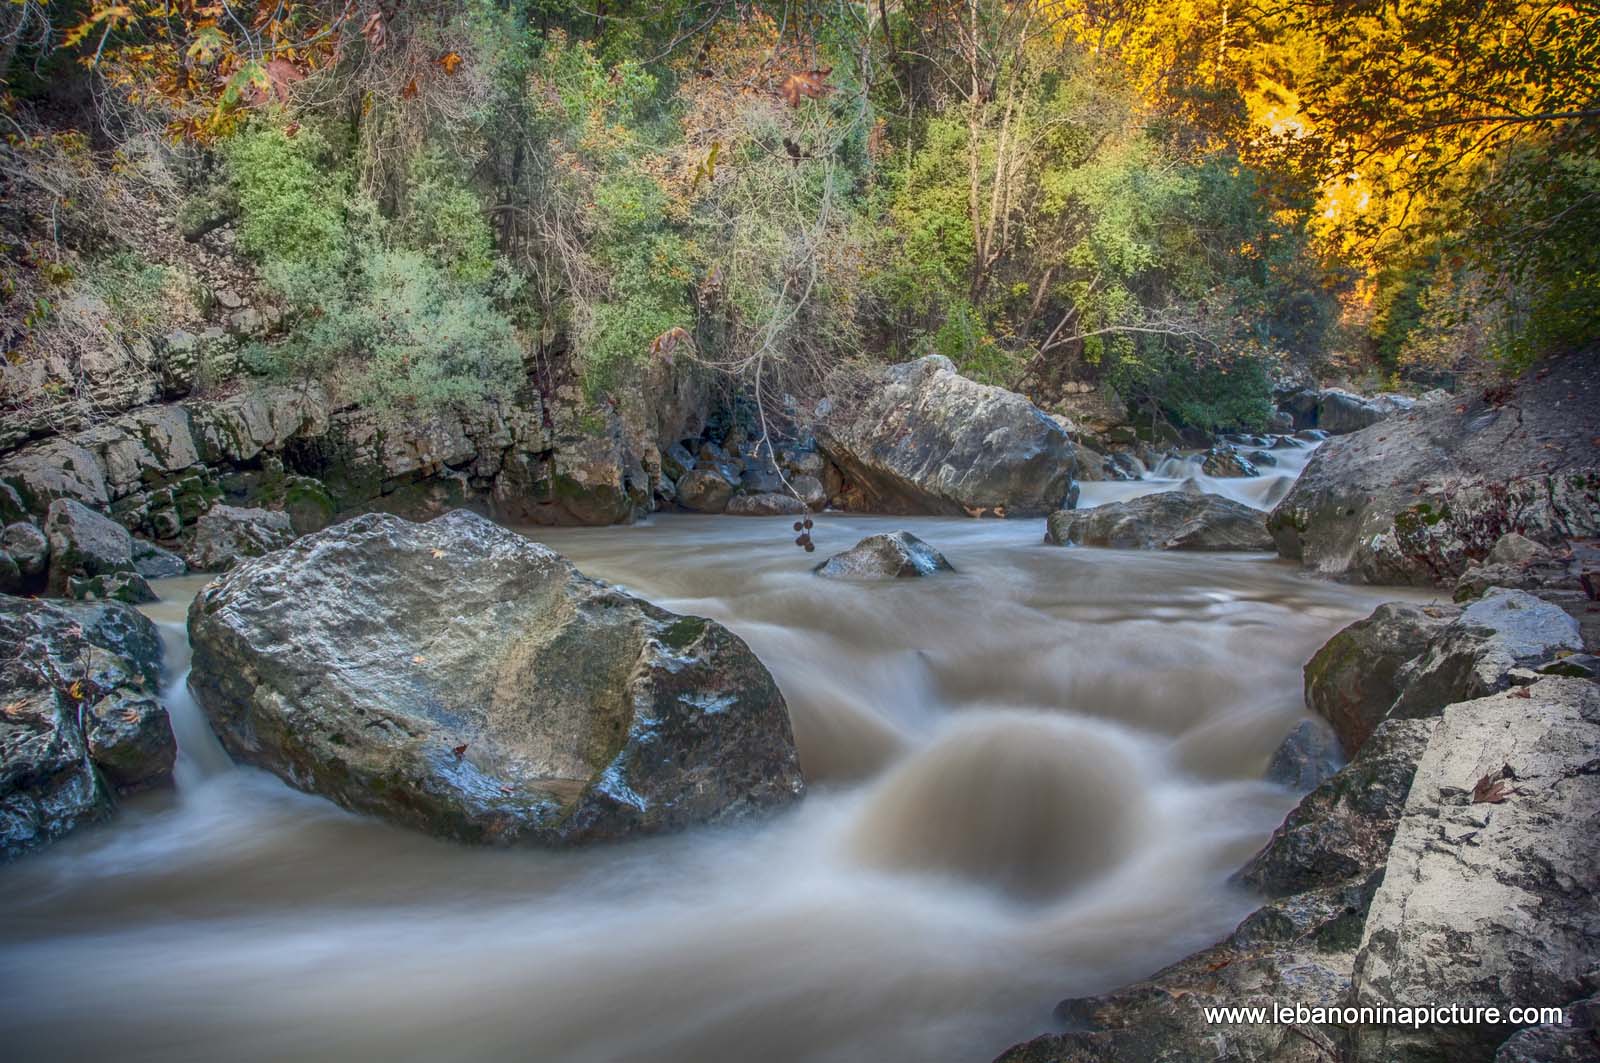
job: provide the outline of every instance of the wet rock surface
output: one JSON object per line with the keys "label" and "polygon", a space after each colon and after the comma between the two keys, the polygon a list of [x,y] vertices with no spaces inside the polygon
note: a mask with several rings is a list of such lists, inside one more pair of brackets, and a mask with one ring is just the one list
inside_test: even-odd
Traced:
{"label": "wet rock surface", "polygon": [[942,554],[911,533],[900,531],[869,536],[859,541],[854,547],[828,558],[813,570],[824,578],[852,580],[880,580],[924,577],[943,571],[953,571],[953,567]]}
{"label": "wet rock surface", "polygon": [[288,545],[294,538],[293,528],[288,514],[261,509],[217,505],[198,520],[188,563],[195,569],[208,572],[223,571],[245,559],[259,556]]}
{"label": "wet rock surface", "polygon": [[285,550],[246,562],[208,587],[191,607],[192,691],[233,757],[266,767],[297,787],[435,835],[476,843],[561,845],[662,831],[795,801],[803,786],[784,701],[766,670],[739,639],[715,622],[667,612],[582,575],[556,553],[464,510],[421,524],[383,515],[363,516],[304,538]]}
{"label": "wet rock surface", "polygon": [[112,813],[116,788],[136,789],[162,782],[169,776],[177,750],[165,710],[153,700],[159,684],[161,644],[153,623],[121,604],[70,605],[0,596],[0,642],[16,651],[0,654],[0,858],[12,858]]}

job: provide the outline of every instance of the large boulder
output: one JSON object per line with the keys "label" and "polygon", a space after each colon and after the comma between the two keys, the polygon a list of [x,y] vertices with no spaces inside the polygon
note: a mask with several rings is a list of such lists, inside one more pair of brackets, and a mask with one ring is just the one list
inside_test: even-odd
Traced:
{"label": "large boulder", "polygon": [[188,560],[188,565],[200,571],[222,571],[244,559],[259,556],[286,546],[294,537],[292,522],[287,514],[262,509],[216,505],[198,520]]}
{"label": "large boulder", "polygon": [[1331,724],[1347,755],[1353,756],[1389,711],[1402,689],[1398,678],[1401,668],[1422,654],[1459,614],[1459,610],[1447,607],[1425,607],[1395,602],[1382,604],[1368,617],[1349,625],[1332,637],[1304,667],[1304,693],[1307,706]]}
{"label": "large boulder", "polygon": [[1192,480],[1182,488],[1080,510],[1058,510],[1048,518],[1046,542],[1058,545],[1084,545],[1124,549],[1267,550],[1273,545],[1262,512],[1230,499],[1200,491]]}
{"label": "large boulder", "polygon": [[1268,521],[1280,553],[1328,575],[1369,583],[1415,584],[1454,583],[1472,562],[1484,558],[1506,533],[1515,532],[1545,546],[1556,546],[1564,539],[1600,535],[1600,453],[1593,441],[1600,436],[1600,353],[1598,349],[1551,361],[1507,388],[1497,388],[1458,405],[1432,400],[1320,447]]}
{"label": "large boulder", "polygon": [[833,556],[815,567],[814,571],[821,576],[834,579],[877,580],[922,577],[941,571],[953,571],[953,567],[942,554],[908,531],[870,535],[862,539],[854,547]]}
{"label": "large boulder", "polygon": [[1320,392],[1317,399],[1315,426],[1332,435],[1346,434],[1368,427],[1384,419],[1388,413],[1382,406],[1359,395],[1338,388],[1329,388]]}
{"label": "large boulder", "polygon": [[138,789],[166,779],[171,771],[177,749],[165,711],[151,699],[158,686],[162,650],[158,632],[148,619],[121,604],[70,605],[0,596],[0,641],[9,651],[0,655],[0,859],[8,859],[111,813],[114,788]]}
{"label": "large boulder", "polygon": [[556,553],[464,510],[421,524],[386,515],[366,515],[303,538],[285,550],[243,563],[205,589],[191,607],[192,691],[227,749],[237,759],[265,767],[299,788],[435,835],[477,843],[557,845],[659,831],[788,803],[804,788],[786,707],[770,675],[740,639],[713,621],[673,614],[584,576]]}
{"label": "large boulder", "polygon": [[869,372],[839,372],[828,378],[827,396],[816,408],[816,437],[820,448],[849,484],[837,503],[852,510],[900,514],[1043,516],[1063,506],[1073,482],[1074,448],[1063,428],[1020,395],[963,378],[947,358],[935,355]]}
{"label": "large boulder", "polygon": [[133,570],[133,538],[125,527],[77,501],[64,498],[51,503],[43,527],[49,544],[49,586],[52,594],[66,594],[70,579]]}
{"label": "large boulder", "polygon": [[[1382,1008],[1446,1002],[1465,1008],[1563,1004],[1591,993],[1596,941],[1600,941],[1600,831],[1600,774],[1595,771],[1600,744],[1600,687],[1583,679],[1548,678],[1528,687],[1448,707],[1417,767],[1383,877],[1367,917],[1354,974],[1353,1001],[1357,1006]],[[1489,1061],[1511,1030],[1502,1024],[1462,1023],[1417,1028],[1375,1022],[1354,1029],[1354,1059]]]}

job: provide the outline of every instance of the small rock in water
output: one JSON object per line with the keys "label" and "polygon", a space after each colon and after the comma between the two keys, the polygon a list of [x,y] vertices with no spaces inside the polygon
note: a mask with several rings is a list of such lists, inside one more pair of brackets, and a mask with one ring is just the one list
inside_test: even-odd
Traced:
{"label": "small rock in water", "polygon": [[936,550],[909,532],[899,531],[866,537],[848,550],[835,555],[816,567],[814,571],[823,577],[837,579],[876,580],[921,577],[941,571],[953,571],[953,566]]}
{"label": "small rock in water", "polygon": [[1303,720],[1289,733],[1275,752],[1268,766],[1265,779],[1301,793],[1309,792],[1336,773],[1342,762],[1340,742],[1329,724],[1320,718]]}

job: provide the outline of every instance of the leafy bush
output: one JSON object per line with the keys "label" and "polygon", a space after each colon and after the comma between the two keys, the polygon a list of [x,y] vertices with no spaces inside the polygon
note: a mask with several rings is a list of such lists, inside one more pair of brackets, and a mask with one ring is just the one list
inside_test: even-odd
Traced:
{"label": "leafy bush", "polygon": [[427,413],[450,407],[465,409],[483,401],[508,398],[522,380],[522,353],[511,324],[482,291],[459,282],[421,251],[379,249],[360,256],[357,272],[348,288],[330,287],[327,271],[301,263],[281,266],[268,275],[286,301],[300,308],[301,317],[285,342],[270,346],[256,345],[245,356],[253,369],[271,375],[324,380],[335,384],[342,394],[388,416],[413,411]]}
{"label": "leafy bush", "polygon": [[338,163],[329,141],[311,126],[302,126],[293,133],[272,125],[256,124],[225,142],[226,166],[240,210],[239,241],[244,250],[264,262],[313,261],[337,258],[347,250],[345,209],[350,180],[346,168]]}

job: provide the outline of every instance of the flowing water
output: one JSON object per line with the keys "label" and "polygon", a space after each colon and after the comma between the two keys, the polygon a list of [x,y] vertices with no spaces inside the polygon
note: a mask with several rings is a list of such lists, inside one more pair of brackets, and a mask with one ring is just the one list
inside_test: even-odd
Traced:
{"label": "flowing water", "polygon": [[[766,820],[566,853],[468,850],[351,815],[257,771],[232,767],[184,691],[183,610],[201,580],[169,581],[152,613],[169,639],[170,704],[182,749],[176,788],[126,802],[114,820],[0,870],[0,1040],[7,1060],[378,1060],[981,1061],[1050,1026],[1054,1002],[1140,977],[1226,933],[1251,904],[1224,881],[1281,819],[1295,797],[1260,780],[1271,750],[1302,715],[1300,666],[1327,636],[1392,594],[1319,583],[1264,555],[1179,556],[1041,546],[1042,522],[859,518],[820,516],[815,556],[794,548],[787,520],[659,516],[635,528],[530,530],[584,568],[673,609],[718,618],[743,636],[773,671],[788,700],[811,792],[799,806]],[[950,557],[957,574],[874,585],[821,581],[808,566],[865,533],[910,528]],[[1149,482],[1084,485],[1084,505],[1174,485]],[[1262,507],[1288,477],[1222,485]]]}

